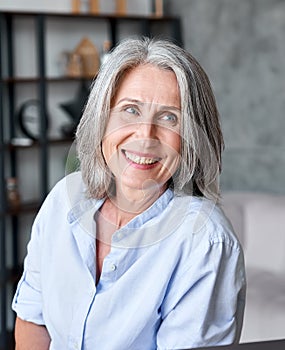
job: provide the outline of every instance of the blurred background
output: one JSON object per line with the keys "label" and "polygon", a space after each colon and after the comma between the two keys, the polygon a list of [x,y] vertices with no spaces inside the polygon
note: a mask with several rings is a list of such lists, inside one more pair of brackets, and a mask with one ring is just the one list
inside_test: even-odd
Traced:
{"label": "blurred background", "polygon": [[[285,243],[284,239],[285,183],[285,59],[285,0],[118,0],[81,0],[13,0],[0,0],[0,7],[0,79],[0,180],[1,190],[0,283],[1,305],[0,326],[0,349],[8,349],[14,322],[14,316],[10,309],[14,289],[20,274],[33,219],[43,199],[58,180],[77,167],[73,144],[73,134],[88,94],[88,90],[93,78],[109,49],[122,39],[134,35],[149,35],[170,38],[186,48],[198,59],[210,78],[220,113],[226,146],[223,158],[223,171],[220,179],[222,195],[225,194],[228,210],[242,243],[247,244],[247,215],[255,223],[273,208],[277,197],[279,217],[271,217],[269,228],[264,234],[265,241],[270,240],[280,247],[277,269],[268,272],[271,266],[265,266],[265,271],[277,279],[278,288],[273,287],[275,280],[267,281],[265,288],[275,289],[279,294],[260,297],[260,306],[269,299],[275,303],[268,313],[280,314],[278,320],[279,329],[285,317]],[[282,337],[285,331],[266,333],[262,327],[273,329],[275,325],[266,324],[243,335],[243,341]],[[254,306],[262,314],[248,315],[245,328],[249,329],[256,319],[263,317],[260,307]],[[274,260],[275,246],[273,246],[270,257],[266,246],[264,259]],[[254,213],[243,207],[244,202],[253,203]],[[272,229],[280,235],[273,238],[271,229],[278,221],[278,227]],[[259,231],[253,229],[255,240],[260,240]],[[263,201],[267,205],[257,210],[255,206]],[[253,286],[257,291],[264,288],[259,286]],[[257,260],[248,256],[248,261]],[[237,205],[236,194],[240,200]]]}

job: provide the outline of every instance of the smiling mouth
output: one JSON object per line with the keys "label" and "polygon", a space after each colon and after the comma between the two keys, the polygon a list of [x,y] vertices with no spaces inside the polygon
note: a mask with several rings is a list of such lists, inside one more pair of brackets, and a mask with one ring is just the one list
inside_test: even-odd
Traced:
{"label": "smiling mouth", "polygon": [[132,153],[129,152],[124,150],[123,152],[127,159],[134,163],[142,165],[151,165],[156,163],[160,161],[162,159],[159,157],[146,157],[140,156],[136,154]]}

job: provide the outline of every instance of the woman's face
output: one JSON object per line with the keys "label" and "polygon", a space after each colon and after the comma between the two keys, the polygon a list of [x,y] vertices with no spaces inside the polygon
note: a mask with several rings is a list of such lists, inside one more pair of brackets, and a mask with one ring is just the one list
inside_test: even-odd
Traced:
{"label": "woman's face", "polygon": [[181,109],[179,89],[175,74],[152,65],[147,64],[138,66],[125,74],[121,81],[113,101],[110,117],[102,144],[103,154],[108,165],[116,180],[116,185],[125,188],[143,190],[155,186],[163,187],[179,167],[180,159],[180,145]]}

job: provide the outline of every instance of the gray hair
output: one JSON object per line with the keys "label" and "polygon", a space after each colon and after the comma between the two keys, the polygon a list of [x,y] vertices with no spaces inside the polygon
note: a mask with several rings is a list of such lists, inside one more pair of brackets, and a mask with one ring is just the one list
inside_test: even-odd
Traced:
{"label": "gray hair", "polygon": [[189,193],[217,200],[219,196],[218,176],[221,170],[221,154],[224,145],[215,98],[207,75],[195,58],[188,52],[170,41],[145,38],[141,39],[127,39],[121,42],[111,53],[108,59],[101,68],[93,84],[84,112],[77,129],[76,136],[77,151],[84,183],[87,187],[88,195],[93,198],[101,198],[105,197],[114,183],[109,169],[103,156],[101,145],[105,132],[109,117],[112,99],[115,95],[121,80],[126,72],[142,64],[151,64],[159,68],[174,71],[179,86],[181,102],[181,164],[170,184],[177,193],[184,194]]}

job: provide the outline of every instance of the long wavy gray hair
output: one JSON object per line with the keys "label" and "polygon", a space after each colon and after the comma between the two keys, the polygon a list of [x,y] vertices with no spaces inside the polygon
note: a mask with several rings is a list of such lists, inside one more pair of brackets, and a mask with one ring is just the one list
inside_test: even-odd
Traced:
{"label": "long wavy gray hair", "polygon": [[127,39],[121,42],[110,54],[108,59],[101,68],[92,86],[89,98],[76,132],[76,138],[77,152],[80,164],[83,180],[87,188],[88,196],[99,199],[105,197],[114,184],[113,176],[107,165],[103,156],[101,144],[104,136],[109,117],[112,99],[115,95],[121,80],[126,72],[133,68],[143,64],[151,64],[159,68],[173,71],[176,76],[180,91],[181,105],[181,164],[169,184],[179,194],[193,194],[216,200],[219,198],[219,174],[221,170],[221,155],[224,145],[219,119],[219,115],[210,82],[204,70],[190,53],[170,41],[145,38],[139,39]]}

